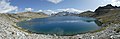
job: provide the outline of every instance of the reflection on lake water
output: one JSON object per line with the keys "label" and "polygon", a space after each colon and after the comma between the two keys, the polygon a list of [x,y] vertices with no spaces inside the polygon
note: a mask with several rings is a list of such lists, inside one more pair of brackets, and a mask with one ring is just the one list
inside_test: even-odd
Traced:
{"label": "reflection on lake water", "polygon": [[64,35],[74,35],[80,33],[86,32],[90,31],[97,30],[101,27],[98,26],[98,24],[96,24],[96,22],[99,23],[96,19],[92,18],[83,17],[71,16],[59,16],[57,17],[52,17],[42,18],[38,18],[26,21],[22,21],[17,23],[18,26],[24,28],[22,29],[26,29],[32,32],[40,33],[47,34],[51,34]]}

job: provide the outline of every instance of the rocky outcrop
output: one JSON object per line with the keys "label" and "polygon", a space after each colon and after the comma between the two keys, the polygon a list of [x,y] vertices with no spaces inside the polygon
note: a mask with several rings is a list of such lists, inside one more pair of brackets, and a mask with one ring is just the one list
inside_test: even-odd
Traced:
{"label": "rocky outcrop", "polygon": [[95,11],[95,15],[92,16],[95,17],[99,19],[100,19],[101,22],[106,23],[119,23],[120,22],[119,18],[120,19],[119,15],[120,17],[120,7],[116,6],[113,6],[110,4],[107,5],[102,7],[98,7]]}
{"label": "rocky outcrop", "polygon": [[96,14],[93,16],[99,16],[104,15],[110,11],[115,10],[120,10],[120,7],[116,6],[111,6],[113,5],[109,4],[108,5],[100,7],[98,7],[95,11]]}

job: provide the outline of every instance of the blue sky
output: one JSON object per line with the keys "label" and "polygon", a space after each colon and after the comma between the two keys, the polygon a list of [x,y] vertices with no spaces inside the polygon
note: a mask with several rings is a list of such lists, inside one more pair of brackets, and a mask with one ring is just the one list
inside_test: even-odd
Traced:
{"label": "blue sky", "polygon": [[[1,13],[10,12],[17,12],[32,11],[49,11],[54,12],[60,10],[64,10],[62,11],[67,10],[71,11],[70,10],[71,8],[72,11],[76,10],[74,11],[78,11],[93,10],[94,11],[98,6],[102,6],[108,4],[116,5],[120,5],[120,0],[1,0],[0,3],[0,7]],[[3,7],[5,8],[2,8]]]}
{"label": "blue sky", "polygon": [[[17,6],[23,9],[26,8],[32,8],[38,10],[40,9],[45,10],[51,9],[51,10],[65,8],[75,8],[83,10],[89,9],[93,9],[97,7],[98,5],[99,7],[100,1],[94,0],[66,0],[59,2],[61,3],[55,4],[50,2],[46,0],[12,0],[11,3],[11,5],[16,6]],[[92,3],[92,1],[93,1],[93,2]],[[95,1],[95,2],[94,3],[94,1]]]}

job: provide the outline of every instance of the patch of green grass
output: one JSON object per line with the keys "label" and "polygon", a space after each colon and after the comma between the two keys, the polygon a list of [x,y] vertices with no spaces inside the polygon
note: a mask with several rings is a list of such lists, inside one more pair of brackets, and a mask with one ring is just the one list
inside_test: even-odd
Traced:
{"label": "patch of green grass", "polygon": [[12,25],[13,27],[25,32],[29,33],[27,34],[31,34],[33,33],[27,30],[14,25]]}
{"label": "patch of green grass", "polygon": [[94,33],[99,32],[105,30],[108,26],[104,27],[101,28],[101,29],[93,31],[94,32],[90,32],[90,33]]}

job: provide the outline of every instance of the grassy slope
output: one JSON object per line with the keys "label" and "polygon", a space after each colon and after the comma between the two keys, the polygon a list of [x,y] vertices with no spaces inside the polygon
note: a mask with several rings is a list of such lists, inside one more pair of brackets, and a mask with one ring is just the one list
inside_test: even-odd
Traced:
{"label": "grassy slope", "polygon": [[[111,23],[117,24],[120,23],[120,10],[115,9],[113,10],[108,10],[110,11],[106,10],[108,11],[102,10],[104,11],[99,13],[105,13],[103,14],[97,15],[93,13],[87,12],[79,14],[79,16],[88,17],[94,17],[98,19],[100,20],[98,21],[100,21],[104,24],[108,24],[103,26],[106,26],[104,27],[99,30],[97,30],[90,33],[92,33],[99,32],[106,29],[106,28],[110,26],[107,26]],[[118,28],[114,30],[119,31],[120,29],[120,28]],[[91,16],[92,15],[94,16]]]}
{"label": "grassy slope", "polygon": [[[110,26],[107,26],[111,23],[118,24],[120,23],[120,10],[119,10],[115,9],[117,10],[112,10],[108,11],[108,12],[96,17],[97,18],[104,24],[108,24],[104,26],[106,27],[104,27],[99,30],[93,32],[99,32],[106,29],[106,28]],[[114,30],[118,32],[119,30],[120,32],[120,28],[118,28]]]}
{"label": "grassy slope", "polygon": [[109,11],[109,12],[102,15],[95,17],[98,18],[101,22],[106,23],[120,23],[120,10],[113,10]]}

